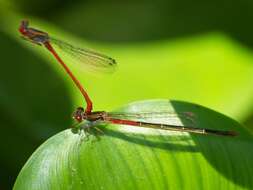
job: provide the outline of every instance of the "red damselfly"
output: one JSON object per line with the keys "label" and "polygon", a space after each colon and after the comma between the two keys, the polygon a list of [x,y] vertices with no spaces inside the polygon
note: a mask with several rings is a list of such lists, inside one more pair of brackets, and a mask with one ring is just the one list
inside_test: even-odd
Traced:
{"label": "red damselfly", "polygon": [[[73,118],[80,123],[83,121],[89,121],[88,125],[85,125],[84,128],[89,128],[94,126],[94,124],[101,123],[117,124],[134,126],[138,127],[158,129],[165,130],[186,132],[206,135],[212,134],[210,135],[229,136],[235,136],[237,132],[230,131],[210,129],[195,127],[195,120],[194,115],[190,112],[175,113],[171,112],[149,112],[137,113],[115,112],[109,112],[101,111],[86,113],[82,107],[80,107],[73,113]],[[158,122],[145,122],[145,120],[150,120],[154,119]],[[161,120],[165,120],[164,119],[168,121],[169,124],[161,123]]]}
{"label": "red damselfly", "polygon": [[[140,113],[110,112],[100,111],[92,112],[92,102],[88,94],[84,89],[81,84],[73,74],[57,53],[54,48],[55,46],[61,49],[62,51],[71,56],[79,59],[79,62],[82,62],[89,66],[96,68],[101,68],[104,70],[109,70],[116,65],[116,61],[113,59],[107,56],[88,49],[78,48],[60,40],[55,39],[48,35],[48,33],[29,27],[29,22],[25,20],[21,22],[19,30],[22,35],[24,39],[36,44],[45,46],[52,54],[63,67],[79,89],[84,97],[86,102],[86,107],[85,111],[82,107],[77,108],[72,117],[79,123],[84,121],[88,121],[90,123],[85,127],[88,128],[94,126],[95,123],[100,122],[115,124],[129,125],[139,127],[158,129],[174,131],[178,131],[194,133],[201,134],[210,134],[224,136],[234,136],[237,134],[233,131],[230,131],[200,128],[195,126],[195,122],[192,113],[188,112],[179,113],[163,112],[150,112]],[[174,118],[182,120],[191,121],[184,123],[180,124],[177,122],[173,124],[173,123],[145,122],[149,118],[155,118],[160,119],[165,118],[169,118],[170,120]]]}
{"label": "red damselfly", "polygon": [[116,61],[110,57],[107,56],[88,49],[80,48],[75,47],[67,43],[60,40],[55,39],[48,35],[48,33],[29,27],[29,23],[27,20],[23,20],[20,25],[19,30],[23,38],[35,44],[45,46],[56,59],[60,63],[71,78],[80,91],[84,97],[86,102],[86,108],[85,113],[91,113],[92,109],[92,102],[88,94],[74,75],[61,58],[56,51],[55,48],[56,47],[62,50],[66,54],[72,57],[77,60],[77,62],[86,64],[84,65],[90,67],[96,70],[110,70],[116,66]]}

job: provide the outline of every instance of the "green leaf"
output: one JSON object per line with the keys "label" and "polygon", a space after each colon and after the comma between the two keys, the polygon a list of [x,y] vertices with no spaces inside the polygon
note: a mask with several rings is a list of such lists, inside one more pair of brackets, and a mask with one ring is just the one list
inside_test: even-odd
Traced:
{"label": "green leaf", "polygon": [[21,171],[15,183],[14,190],[31,189],[35,190],[56,189],[111,189],[194,189],[253,189],[253,183],[252,179],[253,173],[253,169],[252,164],[253,152],[252,148],[253,144],[252,138],[246,130],[239,124],[235,121],[221,114],[198,105],[178,101],[156,100],[132,103],[120,109],[120,111],[129,112],[138,112],[157,111],[192,112],[195,116],[195,124],[197,127],[223,130],[232,130],[236,131],[240,134],[235,137],[223,137],[219,136],[190,134],[185,132],[178,132],[141,128],[130,126],[120,125],[98,125],[105,135],[94,135],[96,131],[86,133],[82,130],[78,132],[74,130],[68,129],[54,136],[44,143],[31,157],[27,162]]}

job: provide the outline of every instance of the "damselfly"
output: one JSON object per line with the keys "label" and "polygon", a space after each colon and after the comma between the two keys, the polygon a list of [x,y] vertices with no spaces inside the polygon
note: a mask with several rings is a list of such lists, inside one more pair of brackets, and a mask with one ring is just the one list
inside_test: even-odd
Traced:
{"label": "damselfly", "polygon": [[[177,113],[162,111],[164,112],[149,112],[137,113],[115,112],[110,112],[100,111],[96,112],[86,113],[82,107],[80,107],[73,113],[73,118],[80,123],[85,120],[91,122],[84,126],[87,128],[94,126],[94,123],[101,123],[101,122],[114,124],[127,125],[146,128],[160,129],[162,130],[177,131],[193,133],[207,135],[209,134],[223,136],[235,136],[237,132],[231,131],[220,130],[200,128],[195,126],[195,120],[194,116],[191,112],[187,112]],[[159,122],[166,120],[167,122],[161,123]],[[152,120],[152,122],[145,122],[148,120]],[[157,120],[157,122],[153,122],[153,120]]]}
{"label": "damselfly", "polygon": [[78,62],[88,67],[94,68],[96,70],[112,70],[116,65],[116,61],[112,58],[97,52],[88,49],[80,48],[74,46],[68,43],[56,39],[51,37],[48,33],[29,27],[29,23],[27,20],[23,20],[20,25],[19,30],[23,38],[33,43],[38,45],[42,45],[48,49],[56,59],[60,63],[71,78],[80,91],[84,97],[86,102],[86,113],[90,113],[92,110],[92,102],[88,94],[74,75],[61,58],[56,51],[54,47],[58,47],[60,49],[66,54],[72,57]]}
{"label": "damselfly", "polygon": [[[209,129],[200,128],[195,126],[195,121],[190,112],[181,113],[157,112],[136,113],[114,112],[108,112],[102,111],[92,112],[92,102],[88,94],[84,89],[81,84],[56,52],[53,46],[55,46],[59,48],[69,55],[77,59],[82,63],[95,68],[101,68],[105,70],[113,68],[116,64],[115,60],[107,56],[88,49],[78,48],[60,40],[57,40],[49,36],[48,33],[29,27],[29,22],[25,20],[20,23],[19,32],[23,35],[23,38],[29,41],[38,45],[42,45],[46,47],[63,67],[79,89],[84,97],[86,102],[86,107],[85,111],[82,107],[77,108],[77,109],[74,113],[73,118],[79,123],[85,121],[89,121],[90,125],[87,125],[87,128],[94,126],[94,123],[101,122],[109,123],[114,124],[131,125],[132,126],[149,128],[166,130],[188,132],[202,134],[211,134],[223,136],[234,136],[237,134],[233,131],[225,131],[221,130]],[[150,118],[157,118],[158,120],[162,120],[162,118],[176,119],[191,121],[190,124],[180,123],[161,123],[147,122],[145,121]]]}

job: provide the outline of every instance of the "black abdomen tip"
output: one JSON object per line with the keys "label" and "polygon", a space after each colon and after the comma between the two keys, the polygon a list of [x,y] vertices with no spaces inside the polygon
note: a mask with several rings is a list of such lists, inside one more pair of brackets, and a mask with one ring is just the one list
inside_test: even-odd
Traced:
{"label": "black abdomen tip", "polygon": [[110,65],[116,65],[117,64],[115,59],[111,58],[109,58],[110,60]]}

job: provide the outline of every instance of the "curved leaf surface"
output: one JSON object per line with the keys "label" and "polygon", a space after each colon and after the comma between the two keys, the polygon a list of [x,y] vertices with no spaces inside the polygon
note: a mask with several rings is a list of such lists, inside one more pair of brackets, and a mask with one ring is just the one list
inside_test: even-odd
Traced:
{"label": "curved leaf surface", "polygon": [[180,132],[176,132],[142,128],[130,126],[116,125],[97,126],[104,132],[104,135],[93,135],[97,132],[87,134],[82,130],[78,132],[74,130],[68,129],[56,135],[44,143],[31,157],[23,168],[18,177],[15,184],[14,189],[18,190],[27,189],[51,189],[77,189],[169,189],[252,189],[253,185],[251,178],[253,174],[253,168],[251,162],[253,155],[252,147],[253,143],[252,138],[246,130],[239,124],[233,120],[223,115],[211,110],[198,105],[178,101],[156,100],[132,103],[120,109],[120,111],[131,112],[159,111],[192,112],[196,117],[195,121],[197,126],[203,128],[209,128],[238,131],[239,135],[235,137],[205,136]]}

